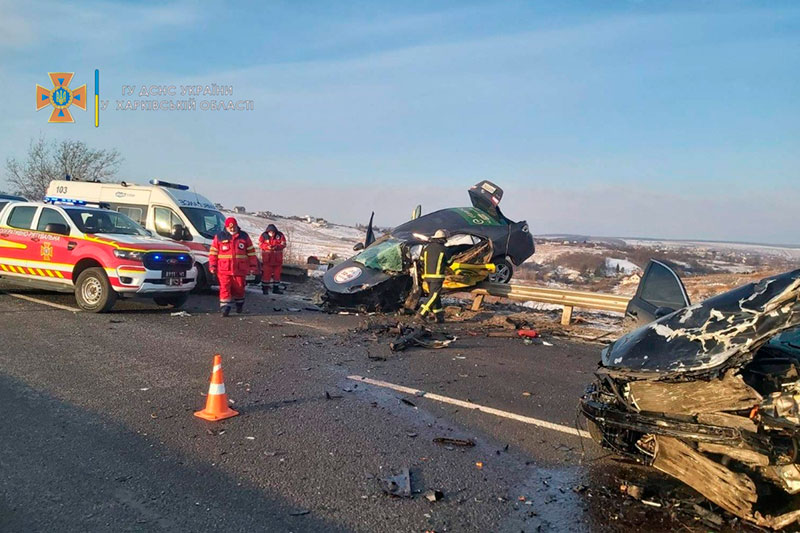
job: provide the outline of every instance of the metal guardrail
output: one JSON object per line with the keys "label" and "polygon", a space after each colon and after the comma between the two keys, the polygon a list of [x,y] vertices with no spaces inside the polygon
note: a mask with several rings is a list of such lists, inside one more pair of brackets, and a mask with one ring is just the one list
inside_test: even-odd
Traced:
{"label": "metal guardrail", "polygon": [[474,297],[472,308],[475,311],[479,310],[486,295],[521,301],[533,301],[543,303],[562,305],[563,309],[561,321],[562,325],[569,325],[572,317],[573,308],[577,307],[581,308],[621,312],[625,312],[630,298],[626,296],[540,287],[484,282],[471,291]]}

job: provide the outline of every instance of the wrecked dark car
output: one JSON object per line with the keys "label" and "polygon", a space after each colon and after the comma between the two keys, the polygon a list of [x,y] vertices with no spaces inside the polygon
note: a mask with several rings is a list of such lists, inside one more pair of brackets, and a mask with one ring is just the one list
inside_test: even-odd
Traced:
{"label": "wrecked dark car", "polygon": [[492,275],[500,276],[492,281],[508,282],[513,274],[513,267],[522,263],[534,253],[534,242],[526,221],[514,222],[503,215],[499,208],[503,190],[488,181],[482,181],[468,190],[473,207],[451,208],[420,216],[418,206],[413,219],[393,229],[377,240],[372,239],[372,220],[369,225],[365,243],[356,247],[361,250],[357,255],[327,271],[323,278],[326,302],[339,307],[388,311],[404,306],[411,308],[423,285],[418,270],[418,262],[421,248],[437,229],[445,229],[449,236],[446,246],[451,264],[446,273],[444,288],[454,290],[472,286]]}
{"label": "wrecked dark car", "polygon": [[589,386],[579,405],[594,440],[604,447],[676,478],[732,514],[763,527],[779,529],[800,520],[800,312],[800,270],[788,272],[745,285],[691,306],[678,276],[663,263],[650,262],[627,314],[645,324],[612,343],[603,351],[595,382]]}

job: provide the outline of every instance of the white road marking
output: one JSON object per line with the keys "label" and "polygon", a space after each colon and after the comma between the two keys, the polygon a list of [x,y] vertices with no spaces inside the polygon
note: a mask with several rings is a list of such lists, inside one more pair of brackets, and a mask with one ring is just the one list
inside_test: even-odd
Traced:
{"label": "white road marking", "polygon": [[591,438],[590,434],[586,431],[554,423],[501,410],[432,393],[427,392],[412,388],[372,379],[356,375],[350,375],[348,379],[355,381],[389,389],[408,394],[458,406],[529,424],[588,439]]}
{"label": "white road marking", "polygon": [[36,298],[20,294],[9,292],[4,293],[8,295],[20,299],[52,307],[63,310],[74,312],[80,312],[80,309],[73,307],[68,306],[50,302]]}

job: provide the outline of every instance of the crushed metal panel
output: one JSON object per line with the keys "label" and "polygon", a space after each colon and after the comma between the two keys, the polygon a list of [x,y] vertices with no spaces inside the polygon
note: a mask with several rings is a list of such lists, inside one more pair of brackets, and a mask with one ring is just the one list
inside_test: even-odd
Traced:
{"label": "crushed metal panel", "polygon": [[656,435],[656,451],[652,466],[658,470],[667,474],[690,486],[704,496],[724,509],[744,519],[753,520],[752,508],[757,499],[755,484],[748,476],[736,473],[711,460],[679,440]]}
{"label": "crushed metal panel", "polygon": [[761,402],[762,398],[757,392],[745,383],[741,377],[729,372],[721,379],[714,379],[707,381],[676,382],[634,381],[628,384],[630,398],[641,411],[659,412],[677,414],[688,414],[711,413],[721,411],[733,411],[749,409]]}
{"label": "crushed metal panel", "polygon": [[665,373],[673,372],[680,373],[714,368],[738,356],[748,360],[759,347],[781,331],[800,325],[800,269],[745,285],[675,312],[625,335],[607,348],[601,356],[605,367]]}
{"label": "crushed metal panel", "polygon": [[741,447],[734,447],[721,444],[698,442],[698,450],[702,452],[723,455],[749,465],[760,467],[764,467],[769,465],[769,457],[756,451]]}
{"label": "crushed metal panel", "polygon": [[741,416],[724,413],[702,413],[697,415],[697,421],[702,424],[706,424],[716,426],[722,426],[734,428],[752,433],[756,433],[758,428],[756,424],[752,419]]}

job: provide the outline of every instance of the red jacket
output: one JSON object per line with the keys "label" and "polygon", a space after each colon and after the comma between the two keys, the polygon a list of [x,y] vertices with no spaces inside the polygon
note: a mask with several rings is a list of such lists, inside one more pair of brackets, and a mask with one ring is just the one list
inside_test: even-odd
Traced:
{"label": "red jacket", "polygon": [[237,234],[233,235],[224,230],[214,237],[209,252],[209,265],[211,269],[216,269],[217,273],[223,275],[245,276],[251,271],[258,270],[258,263],[255,248],[250,238],[246,232],[240,230]]}
{"label": "red jacket", "polygon": [[276,232],[272,238],[269,237],[268,233],[264,232],[259,236],[259,245],[261,250],[265,252],[276,252],[284,250],[287,244],[285,236],[280,232]]}

